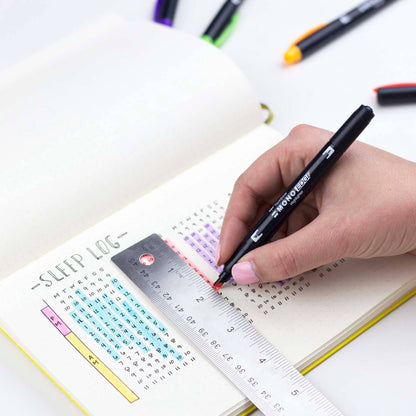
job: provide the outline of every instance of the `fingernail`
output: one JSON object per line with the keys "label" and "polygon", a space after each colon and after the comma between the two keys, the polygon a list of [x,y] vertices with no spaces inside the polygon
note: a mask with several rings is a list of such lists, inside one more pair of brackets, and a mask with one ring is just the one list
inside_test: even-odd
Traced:
{"label": "fingernail", "polygon": [[234,265],[231,272],[234,279],[237,283],[242,284],[249,284],[259,282],[259,279],[256,274],[254,270],[254,263],[246,261],[246,262],[238,263]]}
{"label": "fingernail", "polygon": [[218,265],[219,258],[220,252],[220,244],[218,243],[215,249],[215,256],[216,264]]}

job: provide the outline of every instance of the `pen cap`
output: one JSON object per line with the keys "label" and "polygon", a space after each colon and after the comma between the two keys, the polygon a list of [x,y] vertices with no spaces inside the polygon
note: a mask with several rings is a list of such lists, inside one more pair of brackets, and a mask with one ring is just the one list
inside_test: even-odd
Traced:
{"label": "pen cap", "polygon": [[170,26],[172,26],[172,24],[175,14],[178,2],[178,0],[158,0],[155,7],[154,12],[154,21]]}
{"label": "pen cap", "polygon": [[365,105],[361,105],[348,119],[334,135],[329,143],[337,152],[344,152],[355,140],[368,125],[374,116],[374,113],[371,107]]}
{"label": "pen cap", "polygon": [[382,105],[405,104],[406,103],[416,103],[416,85],[404,85],[400,86],[382,87],[377,89],[377,99],[379,104]]}

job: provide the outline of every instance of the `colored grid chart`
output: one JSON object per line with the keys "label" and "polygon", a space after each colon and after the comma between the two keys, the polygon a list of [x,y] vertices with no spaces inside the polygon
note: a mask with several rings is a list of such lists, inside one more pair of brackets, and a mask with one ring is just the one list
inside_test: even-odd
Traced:
{"label": "colored grid chart", "polygon": [[133,343],[144,352],[148,353],[152,348],[165,359],[170,355],[179,361],[183,361],[183,356],[161,338],[161,335],[167,331],[163,324],[156,319],[152,314],[143,307],[139,301],[132,296],[130,292],[125,289],[117,279],[113,278],[111,283],[120,296],[115,296],[125,300],[117,302],[107,293],[93,299],[89,297],[80,289],[74,290],[79,299],[73,301],[72,305],[81,316],[80,319],[75,311],[69,314],[88,334],[93,326],[94,340],[106,349],[107,353],[116,361],[121,358],[116,351],[120,349],[123,344],[127,346]]}
{"label": "colored grid chart", "polygon": [[137,400],[146,391],[172,377],[195,360],[190,348],[179,340],[174,334],[170,334],[166,325],[154,316],[126,287],[119,279],[108,273],[102,268],[93,272],[55,293],[49,300],[44,300],[48,306],[41,311],[48,319],[71,344],[92,365],[130,402]]}
{"label": "colored grid chart", "polygon": [[104,377],[131,403],[139,399],[139,397],[124,383],[99,359],[97,355],[88,348],[71,330],[65,323],[55,312],[49,305],[41,310],[42,312],[47,318],[76,350]]}
{"label": "colored grid chart", "polygon": [[218,245],[219,239],[219,233],[210,223],[206,223],[204,226],[205,231],[202,235],[198,232],[194,231],[184,237],[184,241],[193,248],[193,250],[211,266],[218,274],[222,272],[222,268],[216,265],[215,255],[215,251]]}

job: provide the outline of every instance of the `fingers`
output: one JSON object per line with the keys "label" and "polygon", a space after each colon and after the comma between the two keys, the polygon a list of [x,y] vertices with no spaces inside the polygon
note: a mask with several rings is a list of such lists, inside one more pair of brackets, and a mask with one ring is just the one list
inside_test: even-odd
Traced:
{"label": "fingers", "polygon": [[331,133],[311,126],[298,126],[291,132],[287,138],[263,154],[241,175],[235,184],[223,222],[217,259],[218,264],[224,264],[254,225],[276,200],[277,198],[305,167],[315,154],[327,140]]}
{"label": "fingers", "polygon": [[225,215],[221,232],[220,243],[220,251],[218,262],[220,265],[229,258],[257,220],[270,206],[273,202],[273,196],[282,189],[282,184],[280,172],[280,167],[275,155],[275,148],[272,148],[257,159],[238,179],[235,184]]}
{"label": "fingers", "polygon": [[332,221],[318,217],[303,228],[287,237],[270,243],[248,253],[232,269],[233,278],[237,283],[244,284],[263,282],[269,282],[287,279],[327,263],[338,259],[344,255],[346,249],[341,228],[334,226]]}

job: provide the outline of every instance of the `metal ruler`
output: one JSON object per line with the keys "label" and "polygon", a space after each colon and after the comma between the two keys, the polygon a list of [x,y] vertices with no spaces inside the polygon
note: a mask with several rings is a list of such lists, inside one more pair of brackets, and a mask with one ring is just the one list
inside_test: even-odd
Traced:
{"label": "metal ruler", "polygon": [[112,260],[193,343],[238,389],[266,415],[287,416],[343,416],[327,399],[302,376],[282,354],[260,334],[157,235],[154,234],[114,256]]}

